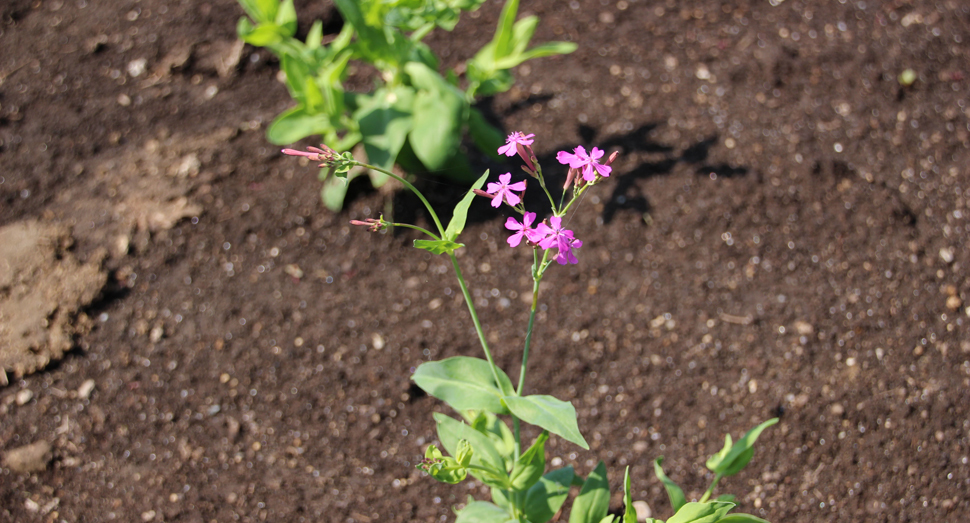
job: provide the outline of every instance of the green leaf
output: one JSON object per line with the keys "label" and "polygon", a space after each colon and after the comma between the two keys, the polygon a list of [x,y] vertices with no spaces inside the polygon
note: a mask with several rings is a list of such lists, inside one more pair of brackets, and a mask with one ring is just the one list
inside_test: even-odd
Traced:
{"label": "green leaf", "polygon": [[497,149],[504,145],[506,136],[503,133],[486,121],[479,109],[471,108],[469,114],[468,128],[469,134],[477,147],[494,159],[499,159],[499,155]]}
{"label": "green leaf", "polygon": [[570,516],[569,523],[598,523],[608,514],[610,494],[606,468],[604,462],[600,461],[598,465],[586,480],[580,493],[574,501]]}
{"label": "green leaf", "polygon": [[468,211],[472,202],[476,195],[473,190],[480,189],[484,185],[489,175],[489,170],[486,170],[484,174],[476,181],[463,198],[456,206],[453,211],[453,215],[447,227],[444,235],[444,239],[452,241],[456,240],[465,227]]}
{"label": "green leaf", "polygon": [[506,423],[494,414],[484,410],[480,410],[473,418],[469,420],[470,425],[478,431],[490,438],[498,451],[506,460],[507,469],[511,468],[513,455],[515,450],[515,439],[513,434]]}
{"label": "green leaf", "polygon": [[599,523],[611,523],[615,520],[615,516],[611,514],[608,514],[607,516],[602,519],[601,519]]}
{"label": "green leaf", "polygon": [[727,502],[736,503],[736,496],[729,494],[723,494],[718,496],[715,500],[716,501],[720,501]]}
{"label": "green leaf", "polygon": [[722,519],[735,505],[731,503],[713,501],[704,503],[692,502],[686,504],[672,517],[667,520],[667,523],[711,523],[720,522]]}
{"label": "green leaf", "polygon": [[[439,481],[450,484],[457,484],[464,480],[467,476],[467,461],[463,464],[456,459],[451,457],[445,457],[435,445],[429,445],[426,451],[424,460],[415,467],[424,471]],[[471,454],[470,447],[467,441],[461,440],[458,444],[458,456],[465,454],[465,458],[470,459]]]}
{"label": "green leaf", "polygon": [[279,27],[272,23],[263,23],[254,27],[247,21],[243,22],[246,19],[241,19],[239,24],[237,24],[237,33],[242,40],[251,45],[259,47],[265,47],[282,41],[283,37]]}
{"label": "green leaf", "polygon": [[510,414],[502,402],[504,395],[503,390],[512,390],[512,383],[502,369],[497,369],[499,382],[495,382],[491,367],[486,360],[472,357],[459,356],[437,361],[425,362],[418,366],[411,379],[423,390],[446,403],[457,411],[474,410],[482,410],[498,414]]}
{"label": "green leaf", "polygon": [[303,105],[289,109],[282,113],[272,122],[267,131],[267,139],[271,142],[278,145],[285,145],[294,143],[306,137],[325,133],[333,128],[329,117],[324,114],[309,114]]}
{"label": "green leaf", "polygon": [[763,430],[777,423],[779,418],[773,418],[748,431],[737,443],[732,444],[730,434],[726,435],[725,447],[718,453],[710,457],[706,464],[708,469],[722,476],[728,476],[738,473],[750,460],[754,451],[753,446]]}
{"label": "green leaf", "polygon": [[738,513],[736,514],[729,514],[716,521],[718,523],[769,523],[768,521],[749,514]]}
{"label": "green leaf", "polygon": [[275,24],[281,28],[281,34],[286,37],[291,37],[296,33],[297,25],[297,15],[294,7],[293,0],[283,0],[280,4],[274,20]]}
{"label": "green leaf", "polygon": [[404,68],[415,87],[419,89],[413,105],[414,127],[410,135],[410,142],[416,156],[431,171],[442,169],[451,157],[457,153],[461,138],[461,132],[467,119],[469,106],[461,92],[451,85],[435,71],[422,63],[410,62]]}
{"label": "green leaf", "polygon": [[549,472],[541,477],[538,482],[527,491],[522,508],[526,516],[531,523],[544,523],[550,520],[562,506],[568,496],[571,483],[575,474],[573,468],[570,466]]}
{"label": "green leaf", "polygon": [[336,212],[341,210],[349,185],[349,181],[344,178],[336,176],[328,176],[324,181],[321,191],[321,198],[325,206],[332,211]]}
{"label": "green leaf", "polygon": [[451,254],[459,248],[464,246],[464,244],[457,243],[446,240],[431,240],[415,239],[413,245],[416,248],[426,250],[437,255],[446,254]]}
{"label": "green leaf", "polygon": [[529,489],[539,481],[545,470],[545,454],[544,445],[548,437],[548,432],[543,431],[530,448],[517,459],[509,476],[513,490],[522,491]]}
{"label": "green leaf", "polygon": [[435,413],[433,416],[437,423],[438,436],[444,448],[452,455],[456,455],[458,451],[458,445],[461,440],[466,440],[470,443],[473,450],[471,461],[472,466],[483,468],[490,472],[484,472],[480,470],[470,470],[471,474],[490,486],[496,486],[500,488],[509,488],[507,474],[504,468],[504,460],[488,438],[468,425],[446,415],[442,413]]}
{"label": "green leaf", "polygon": [[686,502],[685,496],[681,488],[664,473],[662,466],[663,456],[659,456],[654,462],[654,471],[657,478],[663,483],[674,512],[676,514]]}
{"label": "green leaf", "polygon": [[369,101],[354,113],[353,117],[358,123],[366,153],[370,163],[387,170],[392,168],[396,158],[413,126],[413,119],[409,111],[414,99],[414,91],[406,86],[393,90],[379,89]]}
{"label": "green leaf", "polygon": [[511,518],[507,511],[491,503],[484,501],[475,501],[466,505],[466,507],[458,513],[456,523],[503,523],[509,521]]}
{"label": "green leaf", "polygon": [[506,396],[504,400],[510,411],[521,420],[543,428],[587,450],[589,446],[579,431],[575,409],[572,404],[547,395],[531,395],[526,397],[514,396]]}
{"label": "green leaf", "polygon": [[481,97],[489,96],[508,91],[514,83],[514,79],[510,73],[506,70],[497,70],[492,73],[490,77],[481,82],[477,91],[477,95]]}
{"label": "green leaf", "polygon": [[316,20],[312,25],[306,37],[306,47],[311,50],[314,50],[321,47],[323,34],[323,24],[321,20]]}
{"label": "green leaf", "polygon": [[519,4],[518,0],[507,0],[500,15],[499,21],[493,41],[495,46],[494,55],[496,59],[500,59],[506,56],[510,53],[512,47],[513,27],[517,13]]}
{"label": "green leaf", "polygon": [[576,50],[578,46],[574,43],[570,42],[549,42],[534,47],[520,54],[513,55],[496,61],[496,68],[501,69],[506,69],[511,68],[531,59],[554,55],[567,54],[571,53]]}
{"label": "green leaf", "polygon": [[631,482],[629,474],[629,466],[627,466],[625,470],[623,487],[624,489],[624,501],[625,509],[622,521],[622,523],[637,523],[637,516],[635,508],[633,507],[633,503],[631,491]]}
{"label": "green leaf", "polygon": [[255,21],[260,23],[271,22],[275,20],[279,6],[278,0],[239,0],[246,13]]}
{"label": "green leaf", "polygon": [[515,23],[513,27],[513,33],[511,41],[511,50],[510,55],[518,55],[523,53],[527,47],[533,35],[539,21],[538,17],[534,16],[527,16]]}

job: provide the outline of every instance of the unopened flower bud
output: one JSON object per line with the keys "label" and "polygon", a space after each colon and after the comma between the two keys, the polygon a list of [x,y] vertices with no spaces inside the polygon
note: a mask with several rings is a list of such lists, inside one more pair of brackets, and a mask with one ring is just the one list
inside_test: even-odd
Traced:
{"label": "unopened flower bud", "polygon": [[615,152],[611,153],[607,160],[603,165],[610,166],[615,160],[618,156],[619,155],[619,151],[613,151]]}
{"label": "unopened flower bud", "polygon": [[382,219],[377,219],[369,218],[363,221],[359,220],[351,220],[350,222],[352,225],[368,227],[371,232],[377,232],[381,230],[386,226]]}
{"label": "unopened flower bud", "polygon": [[495,194],[491,194],[483,190],[479,189],[473,189],[474,194],[491,199],[494,199],[496,195]]}

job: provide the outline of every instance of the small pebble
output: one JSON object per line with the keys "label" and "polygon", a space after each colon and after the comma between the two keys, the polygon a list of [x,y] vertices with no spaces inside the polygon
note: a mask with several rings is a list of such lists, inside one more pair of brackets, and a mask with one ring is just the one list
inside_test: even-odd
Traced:
{"label": "small pebble", "polygon": [[639,522],[644,522],[648,519],[652,517],[652,511],[650,507],[647,502],[643,501],[633,501],[633,507],[635,511],[637,520]]}
{"label": "small pebble", "polygon": [[29,389],[23,389],[17,393],[16,397],[16,401],[17,405],[22,406],[31,401],[33,397],[33,392]]}
{"label": "small pebble", "polygon": [[77,395],[79,399],[88,399],[95,388],[96,382],[92,379],[88,379],[81,384],[77,391]]}

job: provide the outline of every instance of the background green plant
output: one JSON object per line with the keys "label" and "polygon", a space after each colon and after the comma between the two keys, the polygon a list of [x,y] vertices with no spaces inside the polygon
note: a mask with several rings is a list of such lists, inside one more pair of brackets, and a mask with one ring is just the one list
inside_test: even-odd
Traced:
{"label": "background green plant", "polygon": [[[362,143],[369,163],[388,170],[397,162],[411,172],[420,170],[442,174],[454,180],[467,183],[475,179],[459,146],[466,133],[480,149],[493,154],[504,138],[472,105],[477,98],[507,91],[514,81],[509,70],[532,58],[569,53],[577,48],[572,42],[554,42],[528,47],[539,20],[531,15],[516,21],[519,0],[507,0],[500,16],[494,38],[464,64],[462,75],[452,69],[440,75],[438,58],[422,40],[433,28],[454,29],[462,11],[477,10],[485,0],[333,0],[345,23],[337,37],[324,46],[322,21],[315,20],[304,42],[296,39],[297,16],[292,0],[238,0],[249,17],[241,17],[236,30],[242,40],[254,46],[267,48],[279,58],[289,92],[297,105],[275,118],[267,131],[268,140],[276,144],[289,144],[317,134],[332,149],[342,153]],[[346,92],[343,87],[351,61],[367,62],[379,71],[374,90],[368,93]],[[349,180],[321,173],[323,202],[331,209],[341,209]],[[367,172],[376,187],[384,183],[388,178],[376,170],[352,171],[350,178]]]}

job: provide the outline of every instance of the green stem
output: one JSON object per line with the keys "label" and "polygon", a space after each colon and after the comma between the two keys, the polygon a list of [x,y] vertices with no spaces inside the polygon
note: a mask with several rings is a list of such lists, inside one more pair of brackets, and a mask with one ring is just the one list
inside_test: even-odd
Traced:
{"label": "green stem", "polygon": [[539,264],[538,251],[534,250],[534,258],[533,273],[534,281],[532,301],[528,326],[525,341],[517,389],[517,394],[521,396],[523,394],[528,361],[531,344],[531,338],[533,333],[538,300],[539,287],[542,276],[539,272]]}
{"label": "green stem", "polygon": [[[479,339],[488,362],[497,386],[501,387],[502,382],[499,378],[498,371],[482,329],[480,321],[471,296],[454,253],[449,253],[457,278]],[[514,391],[502,391],[506,394],[510,394]]]}
{"label": "green stem", "polygon": [[710,486],[702,497],[699,502],[703,503],[707,501],[713,493],[714,489],[721,478],[721,474],[717,474],[714,480]]}
{"label": "green stem", "polygon": [[393,227],[399,227],[408,228],[422,232],[436,240],[441,240],[441,238],[433,233],[421,227],[410,224],[404,223],[384,222]]}
{"label": "green stem", "polygon": [[445,236],[445,230],[431,205],[421,192],[412,184],[403,178],[389,171],[379,167],[359,162],[354,162],[363,167],[380,172],[389,176],[399,181],[403,184],[419,198],[429,212],[433,219],[441,237]]}

